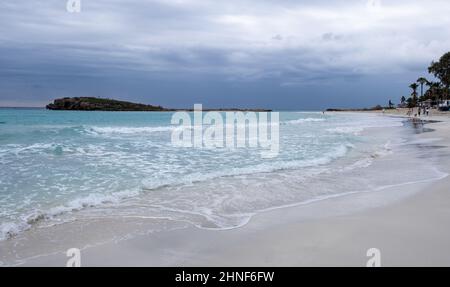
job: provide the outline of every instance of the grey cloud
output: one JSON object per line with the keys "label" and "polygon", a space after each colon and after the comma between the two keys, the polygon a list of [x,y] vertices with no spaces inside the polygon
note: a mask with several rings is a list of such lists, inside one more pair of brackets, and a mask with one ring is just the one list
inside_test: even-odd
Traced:
{"label": "grey cloud", "polygon": [[333,33],[330,32],[326,33],[322,35],[322,39],[326,41],[337,41],[343,39],[343,35],[336,35]]}
{"label": "grey cloud", "polygon": [[274,40],[283,40],[283,37],[279,34],[276,35],[271,38]]}
{"label": "grey cloud", "polygon": [[[66,13],[64,0],[3,0],[0,4],[0,81],[0,96],[15,90],[10,85],[2,91],[9,79],[15,78],[18,86],[22,83],[34,82],[28,88],[42,93],[51,88],[52,77],[57,79],[75,77],[83,85],[82,79],[89,77],[104,78],[107,83],[109,78],[160,80],[212,77],[228,83],[245,83],[271,80],[282,86],[325,83],[390,73],[394,74],[416,72],[450,48],[450,31],[445,10],[450,8],[448,1],[437,0],[433,6],[419,1],[383,1],[380,9],[370,10],[365,1],[305,1],[283,0],[258,1],[156,0],[150,1],[82,0],[82,14]],[[431,19],[432,23],[416,19]],[[95,84],[88,83],[89,89]]]}

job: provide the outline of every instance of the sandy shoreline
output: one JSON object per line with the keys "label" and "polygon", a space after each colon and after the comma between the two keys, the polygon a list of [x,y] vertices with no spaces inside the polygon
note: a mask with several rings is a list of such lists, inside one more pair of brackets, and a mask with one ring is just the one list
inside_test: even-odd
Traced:
{"label": "sandy shoreline", "polygon": [[[448,228],[450,221],[450,195],[448,189],[450,178],[446,177],[438,181],[417,183],[391,187],[381,191],[349,195],[301,206],[286,208],[258,214],[244,227],[224,231],[204,230],[193,227],[141,236],[117,242],[112,242],[82,250],[82,266],[365,266],[368,259],[365,252],[372,247],[381,250],[381,265],[386,266],[450,266],[450,232]],[[441,171],[450,173],[450,153],[449,140],[450,122],[448,117],[434,116],[423,119],[438,120],[442,122],[427,124],[435,131],[416,135],[422,139],[433,139],[433,146],[440,148],[442,155],[438,163]],[[63,252],[40,257],[26,261],[26,266],[65,266],[67,258]],[[385,203],[387,194],[395,194],[396,199]],[[369,201],[373,207],[369,209],[363,208]]]}

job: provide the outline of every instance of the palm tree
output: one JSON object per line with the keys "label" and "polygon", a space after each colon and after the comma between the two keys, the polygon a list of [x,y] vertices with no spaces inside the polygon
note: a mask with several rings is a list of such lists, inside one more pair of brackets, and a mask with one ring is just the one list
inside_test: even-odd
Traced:
{"label": "palm tree", "polygon": [[390,100],[389,99],[389,104],[388,104],[390,109],[392,109],[394,107],[394,103]]}
{"label": "palm tree", "polygon": [[418,84],[419,82],[421,89],[421,97],[423,97],[423,86],[428,83],[428,80],[425,78],[424,77],[420,77],[417,81]]}
{"label": "palm tree", "polygon": [[411,94],[412,98],[412,102],[413,106],[416,106],[417,102],[417,91],[418,87],[419,87],[417,83],[412,83],[409,87],[414,91]]}

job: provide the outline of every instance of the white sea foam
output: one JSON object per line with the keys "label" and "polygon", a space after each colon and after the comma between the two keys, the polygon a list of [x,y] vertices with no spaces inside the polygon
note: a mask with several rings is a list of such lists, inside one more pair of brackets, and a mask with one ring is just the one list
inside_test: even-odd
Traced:
{"label": "white sea foam", "polygon": [[30,227],[23,223],[5,222],[0,224],[0,241],[9,239],[23,231],[27,230]]}
{"label": "white sea foam", "polygon": [[[143,179],[141,188],[145,190],[154,190],[163,187],[202,182],[222,177],[226,177],[265,173],[290,169],[313,167],[326,164],[337,158],[344,156],[352,145],[342,145],[327,153],[323,157],[306,160],[281,161],[269,163],[262,163],[258,165],[239,168],[230,168],[207,173],[201,172],[194,172],[184,177],[180,178],[175,177],[164,180],[149,180]],[[27,214],[22,216],[19,222],[11,222],[3,223],[0,230],[0,240],[9,238],[23,231],[28,229],[44,220],[50,220],[56,217],[69,213],[77,212],[88,208],[92,208],[107,205],[112,205],[119,204],[123,199],[134,197],[139,195],[141,191],[139,188],[130,190],[108,194],[92,193],[86,196],[79,197],[70,201],[63,205],[56,206],[45,210],[34,210]],[[220,219],[214,219],[213,216],[209,219],[214,223]],[[200,212],[201,216],[205,216],[206,212]],[[224,222],[223,226],[227,226]]]}
{"label": "white sea foam", "polygon": [[311,159],[305,160],[277,161],[259,164],[241,168],[233,167],[222,170],[207,173],[201,172],[195,172],[184,178],[175,178],[170,182],[158,182],[146,180],[143,180],[143,185],[145,189],[150,190],[169,185],[191,184],[197,182],[199,182],[221,177],[224,177],[254,174],[259,173],[266,173],[290,169],[295,169],[309,167],[315,167],[327,164],[336,159],[345,156],[349,149],[353,147],[351,144],[345,144],[337,147],[331,151],[323,154],[323,156]]}
{"label": "white sea foam", "polygon": [[[91,123],[83,118],[80,125],[43,126],[29,127],[19,135],[17,139],[0,146],[1,162],[9,166],[0,170],[0,191],[8,191],[8,195],[0,199],[3,210],[0,214],[0,240],[8,238],[33,226],[41,226],[95,212],[118,215],[125,202],[146,197],[153,205],[143,210],[145,216],[150,208],[156,208],[154,217],[163,216],[172,217],[161,212],[175,212],[184,214],[175,216],[173,220],[187,220],[199,226],[216,226],[220,228],[232,228],[248,221],[254,211],[291,202],[305,201],[322,196],[321,189],[295,191],[290,189],[274,192],[257,188],[253,193],[241,186],[234,186],[236,180],[242,180],[243,186],[253,179],[251,186],[271,186],[278,181],[277,175],[293,171],[300,171],[291,177],[283,179],[280,183],[302,184],[300,177],[314,176],[325,171],[334,172],[330,165],[337,159],[346,157],[355,148],[352,137],[341,137],[342,133],[356,133],[368,127],[397,126],[397,121],[361,116],[356,119],[352,117],[328,116],[320,118],[319,114],[302,114],[303,118],[283,121],[281,146],[279,158],[264,161],[255,150],[205,149],[174,148],[167,141],[167,133],[179,127],[156,121],[153,126],[133,126],[133,121],[116,121],[116,117],[128,114],[110,114],[115,117],[109,121],[117,125],[102,126],[107,120]],[[376,152],[374,157],[362,157],[346,170],[367,168],[376,158]],[[197,185],[207,186],[208,193],[198,193]],[[292,118],[293,113],[289,113],[286,118]],[[73,114],[82,117],[85,113]],[[128,215],[133,215],[133,208]],[[72,119],[71,123],[79,121]]]}
{"label": "white sea foam", "polygon": [[71,200],[66,204],[43,210],[37,209],[21,216],[20,221],[12,222],[4,222],[0,224],[0,241],[3,240],[8,239],[17,235],[21,232],[28,230],[34,225],[38,224],[45,220],[50,220],[59,216],[83,210],[87,208],[92,208],[110,204],[117,204],[122,200],[139,195],[139,190],[129,190],[127,191],[118,192],[111,194],[102,194],[94,193]]}
{"label": "white sea foam", "polygon": [[283,122],[283,124],[294,124],[292,125],[299,124],[309,123],[318,122],[322,122],[326,121],[326,119],[320,118],[300,118],[302,119],[291,120]]}
{"label": "white sea foam", "polygon": [[166,126],[144,127],[125,127],[117,126],[113,127],[109,126],[106,127],[92,126],[85,129],[95,134],[145,134],[159,132],[165,132],[172,131],[177,127],[171,126]]}
{"label": "white sea foam", "polygon": [[387,121],[383,120],[385,121],[376,121],[364,122],[364,121],[361,123],[357,121],[354,122],[356,123],[347,123],[344,125],[340,125],[336,127],[326,129],[327,131],[331,133],[344,134],[348,134],[359,135],[364,131],[368,129],[375,128],[382,128],[399,127],[403,126],[403,122],[399,121]]}
{"label": "white sea foam", "polygon": [[343,126],[345,127],[334,127],[336,128],[327,129],[328,132],[342,134],[352,134],[357,135],[361,133],[364,129],[364,127],[347,127]]}

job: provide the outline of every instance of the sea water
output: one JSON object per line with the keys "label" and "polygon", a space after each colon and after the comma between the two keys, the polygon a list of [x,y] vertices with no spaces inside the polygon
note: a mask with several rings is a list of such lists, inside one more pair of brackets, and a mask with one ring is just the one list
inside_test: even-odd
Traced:
{"label": "sea water", "polygon": [[[413,162],[393,160],[389,164],[392,170],[380,169],[372,175],[362,173],[380,159],[396,153],[414,153],[406,143],[407,135],[403,128],[404,119],[371,114],[324,113],[318,112],[280,112],[280,151],[276,158],[261,158],[258,148],[242,148],[238,149],[216,148],[203,149],[174,146],[171,142],[171,132],[177,127],[170,124],[173,112],[103,112],[49,111],[42,109],[0,109],[0,240],[14,240],[15,236],[35,228],[51,228],[54,224],[92,218],[123,218],[131,216],[150,219],[163,218],[192,224],[201,228],[216,229],[236,228],[248,222],[254,214],[276,208],[307,203],[352,192],[372,191],[383,186],[437,178],[442,175],[431,165],[422,165],[416,169],[409,168]],[[402,175],[391,171],[405,170]]]}

